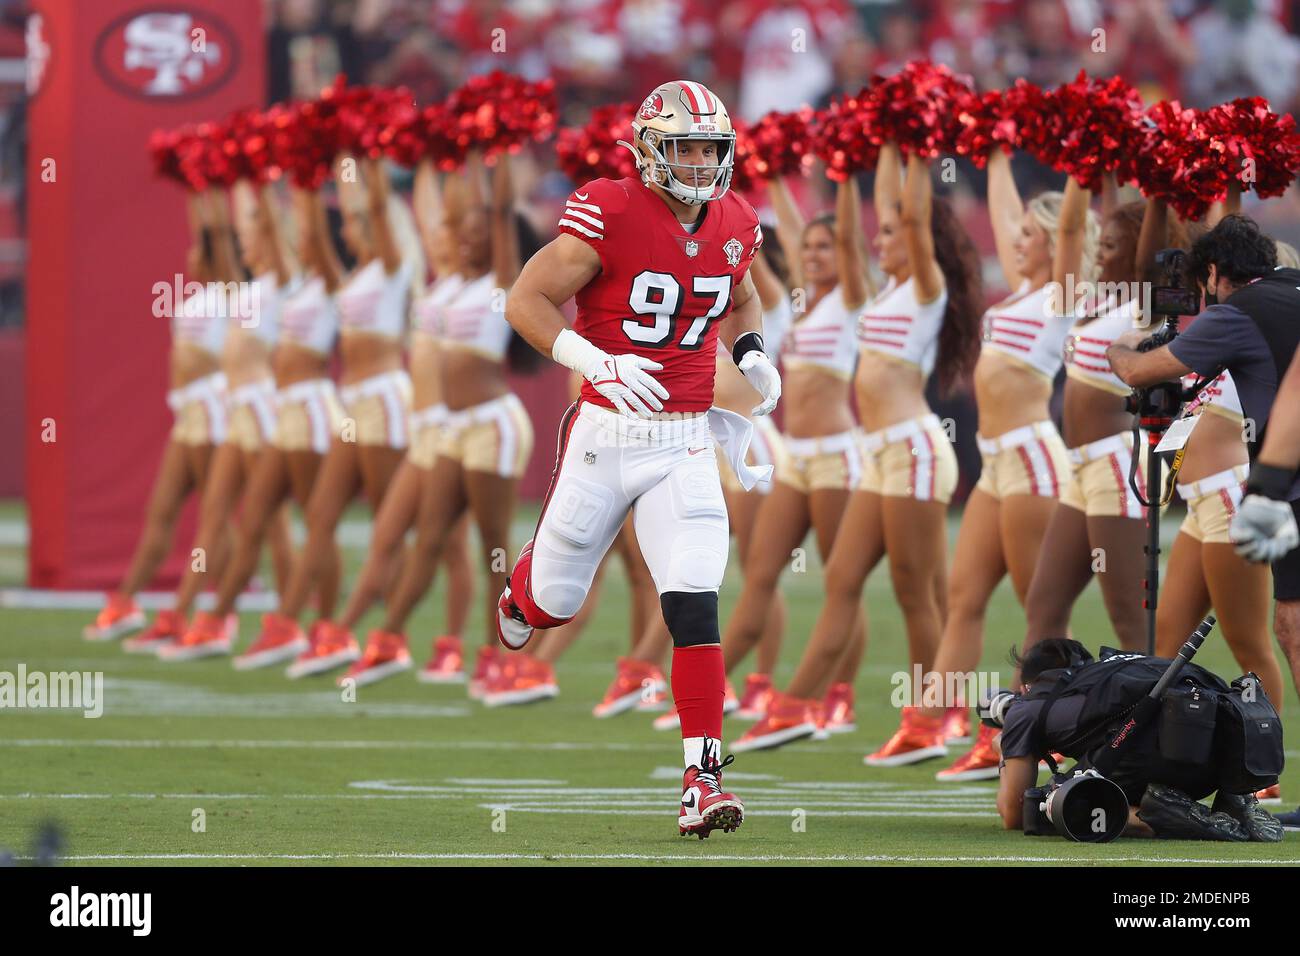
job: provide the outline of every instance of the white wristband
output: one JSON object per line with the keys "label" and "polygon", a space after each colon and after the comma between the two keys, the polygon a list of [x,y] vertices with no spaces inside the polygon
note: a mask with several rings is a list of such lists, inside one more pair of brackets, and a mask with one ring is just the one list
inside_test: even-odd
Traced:
{"label": "white wristband", "polygon": [[581,375],[585,375],[587,369],[603,363],[610,358],[608,354],[571,329],[566,328],[557,335],[552,348],[552,358],[558,363],[567,367]]}

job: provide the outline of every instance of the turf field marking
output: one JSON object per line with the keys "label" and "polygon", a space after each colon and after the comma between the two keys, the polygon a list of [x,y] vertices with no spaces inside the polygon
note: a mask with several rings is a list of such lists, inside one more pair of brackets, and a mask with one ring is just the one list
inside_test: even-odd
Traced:
{"label": "turf field marking", "polygon": [[602,751],[654,752],[664,750],[662,745],[653,743],[583,742],[548,742],[464,740],[460,741],[346,740],[236,739],[180,739],[174,740],[117,738],[80,739],[72,738],[0,738],[0,749],[7,747],[57,748],[68,747],[86,748],[163,749],[217,748],[238,749],[327,749],[466,750]]}

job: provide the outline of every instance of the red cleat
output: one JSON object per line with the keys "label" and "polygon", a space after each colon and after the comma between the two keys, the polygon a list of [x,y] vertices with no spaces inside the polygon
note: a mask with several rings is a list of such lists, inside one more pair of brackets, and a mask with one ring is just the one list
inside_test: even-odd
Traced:
{"label": "red cleat", "polygon": [[853,732],[856,728],[854,712],[854,691],[852,685],[846,682],[832,684],[822,704],[824,717],[820,729],[829,735],[833,734]]}
{"label": "red cleat", "polygon": [[761,719],[765,714],[775,691],[769,674],[753,673],[746,676],[744,690],[739,699],[736,715],[739,719],[755,721]]}
{"label": "red cleat", "polygon": [[935,779],[941,782],[957,782],[996,779],[1000,776],[1000,755],[993,745],[993,740],[1000,732],[997,728],[988,726],[981,723],[974,746],[949,767],[936,773]]}
{"label": "red cleat", "polygon": [[431,684],[461,684],[466,682],[462,642],[459,636],[445,635],[435,639],[430,660],[416,675],[418,681]]}
{"label": "red cleat", "polygon": [[494,645],[487,644],[480,647],[478,654],[474,671],[468,682],[468,697],[477,700],[481,699],[488,685],[498,679],[500,669],[505,659],[505,655]]}
{"label": "red cleat", "polygon": [[359,686],[371,684],[403,671],[408,670],[413,666],[405,635],[375,630],[370,633],[362,656],[349,667],[348,671],[336,680],[340,686],[350,678]]}
{"label": "red cleat", "polygon": [[812,736],[817,732],[818,711],[820,702],[791,697],[776,691],[764,717],[750,728],[732,747],[737,752],[774,748],[793,741]]}
{"label": "red cleat", "polygon": [[509,650],[517,651],[526,646],[533,636],[534,628],[528,624],[523,613],[511,598],[511,589],[507,583],[499,599],[497,614],[497,634],[500,644]]}
{"label": "red cleat", "polygon": [[230,654],[238,632],[238,617],[234,614],[228,615],[224,621],[215,615],[207,612],[198,612],[190,626],[180,638],[161,645],[156,656],[161,660],[172,662],[185,661]]}
{"label": "red cleat", "polygon": [[875,752],[864,757],[864,763],[870,766],[899,766],[906,765],[948,754],[942,735],[942,718],[928,718],[917,707],[904,707],[899,728],[890,740]]}
{"label": "red cleat", "polygon": [[658,696],[662,701],[666,692],[666,682],[660,668],[655,664],[627,658],[618,658],[616,665],[616,675],[601,701],[592,709],[593,716],[597,718],[608,718],[636,707],[644,700]]}
{"label": "red cleat", "polygon": [[83,638],[88,641],[110,641],[139,631],[145,627],[146,620],[145,615],[130,596],[115,592],[107,595],[105,606],[96,617],[95,622],[83,628]]}
{"label": "red cleat", "polygon": [[734,756],[729,756],[720,762],[715,758],[704,758],[705,768],[692,766],[686,770],[683,780],[683,792],[679,817],[679,835],[695,835],[702,839],[707,838],[713,830],[720,829],[726,832],[734,832],[743,821],[743,804],[736,796],[722,789],[722,769],[733,762]]}
{"label": "red cleat", "polygon": [[1282,800],[1280,790],[1280,783],[1279,783],[1256,792],[1255,796],[1259,803],[1264,804],[1280,804]]}
{"label": "red cleat", "polygon": [[286,676],[292,679],[324,673],[359,659],[361,655],[360,647],[351,632],[330,621],[321,619],[317,621],[310,630],[308,636],[309,645],[286,670]]}
{"label": "red cleat", "polygon": [[485,706],[494,707],[523,704],[556,697],[559,691],[552,665],[525,653],[510,655],[500,669],[497,678],[485,688],[481,701]]}
{"label": "red cleat", "polygon": [[955,706],[946,709],[943,717],[942,730],[945,744],[952,745],[971,744],[970,731],[969,708],[962,706]]}
{"label": "red cleat", "polygon": [[235,657],[232,663],[236,670],[253,670],[292,660],[309,649],[310,643],[295,619],[277,614],[266,614],[263,618],[262,630],[252,644],[241,654]]}
{"label": "red cleat", "polygon": [[156,655],[161,648],[172,644],[181,638],[187,629],[184,617],[177,610],[164,610],[158,612],[152,625],[140,633],[123,641],[121,645],[124,651],[128,653]]}

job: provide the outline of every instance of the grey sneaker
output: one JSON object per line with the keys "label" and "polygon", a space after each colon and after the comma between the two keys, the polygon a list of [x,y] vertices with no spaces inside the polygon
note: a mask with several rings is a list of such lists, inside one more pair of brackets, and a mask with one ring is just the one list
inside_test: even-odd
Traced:
{"label": "grey sneaker", "polygon": [[1254,794],[1231,794],[1220,791],[1216,796],[1212,806],[1212,813],[1224,812],[1241,824],[1253,842],[1280,842],[1283,838],[1284,829],[1282,823],[1260,805],[1258,800]]}
{"label": "grey sneaker", "polygon": [[1249,842],[1251,837],[1241,823],[1224,812],[1213,812],[1181,790],[1166,785],[1150,784],[1144,794],[1138,814],[1139,819],[1148,824],[1159,838],[1220,841],[1225,842]]}

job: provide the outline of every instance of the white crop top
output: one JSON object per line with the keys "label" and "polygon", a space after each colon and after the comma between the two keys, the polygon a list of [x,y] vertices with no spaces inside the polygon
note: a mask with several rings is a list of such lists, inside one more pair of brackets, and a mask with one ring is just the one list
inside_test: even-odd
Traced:
{"label": "white crop top", "polygon": [[[1240,420],[1244,415],[1237,390],[1229,371],[1225,371],[1202,388],[1193,404],[1206,406],[1206,411],[1213,411]],[[1183,384],[1187,387],[1193,387],[1199,380],[1198,376],[1192,374],[1184,377]]]}
{"label": "white crop top", "polygon": [[293,287],[292,281],[287,287],[280,287],[275,272],[269,272],[254,279],[253,283],[254,297],[249,304],[251,308],[247,310],[240,309],[241,314],[237,321],[254,333],[256,337],[269,346],[274,344],[278,336],[279,323],[283,300]]}
{"label": "white crop top", "polygon": [[463,287],[464,281],[460,275],[454,273],[437,278],[424,294],[417,299],[414,306],[412,318],[414,331],[438,340],[442,336],[444,307],[451,297]]}
{"label": "white crop top", "polygon": [[1138,303],[1134,298],[1121,305],[1116,305],[1113,300],[1103,305],[1097,318],[1087,322],[1074,324],[1070,329],[1063,348],[1063,359],[1069,376],[1092,386],[1114,394],[1127,396],[1132,390],[1111,369],[1106,353],[1107,348],[1123,333],[1134,328],[1138,314]]}
{"label": "white crop top", "polygon": [[221,283],[207,283],[198,291],[188,296],[178,305],[172,318],[172,330],[174,339],[199,348],[214,355],[221,353],[231,311],[226,300],[226,286]]}
{"label": "white crop top", "polygon": [[406,324],[407,295],[410,285],[411,265],[405,261],[394,275],[387,275],[382,260],[376,257],[354,274],[337,295],[340,329],[347,331],[365,332],[396,339],[401,337]]}
{"label": "white crop top", "polygon": [[504,359],[513,331],[505,317],[504,309],[496,307],[496,283],[493,274],[489,272],[478,278],[464,282],[442,308],[443,329],[441,338],[444,345],[471,350],[495,361]]}
{"label": "white crop top", "polygon": [[1001,353],[1052,380],[1063,362],[1062,350],[1072,322],[1072,317],[1054,315],[1051,305],[1050,286],[1030,291],[1025,279],[1015,293],[987,310],[982,321],[983,348]]}
{"label": "white crop top", "polygon": [[938,341],[947,304],[946,287],[935,300],[923,305],[917,301],[914,280],[910,277],[900,285],[892,277],[885,288],[865,306],[857,322],[857,338],[861,348],[898,359],[917,366],[926,378],[932,373],[937,357]]}
{"label": "white crop top", "polygon": [[807,364],[822,368],[842,377],[851,377],[856,362],[855,331],[855,316],[845,305],[838,285],[823,296],[807,315],[792,321],[783,345],[786,365]]}
{"label": "white crop top", "polygon": [[328,293],[323,279],[319,276],[313,276],[300,284],[293,292],[285,297],[280,310],[280,340],[326,356],[331,352],[338,327],[338,312],[334,298]]}

